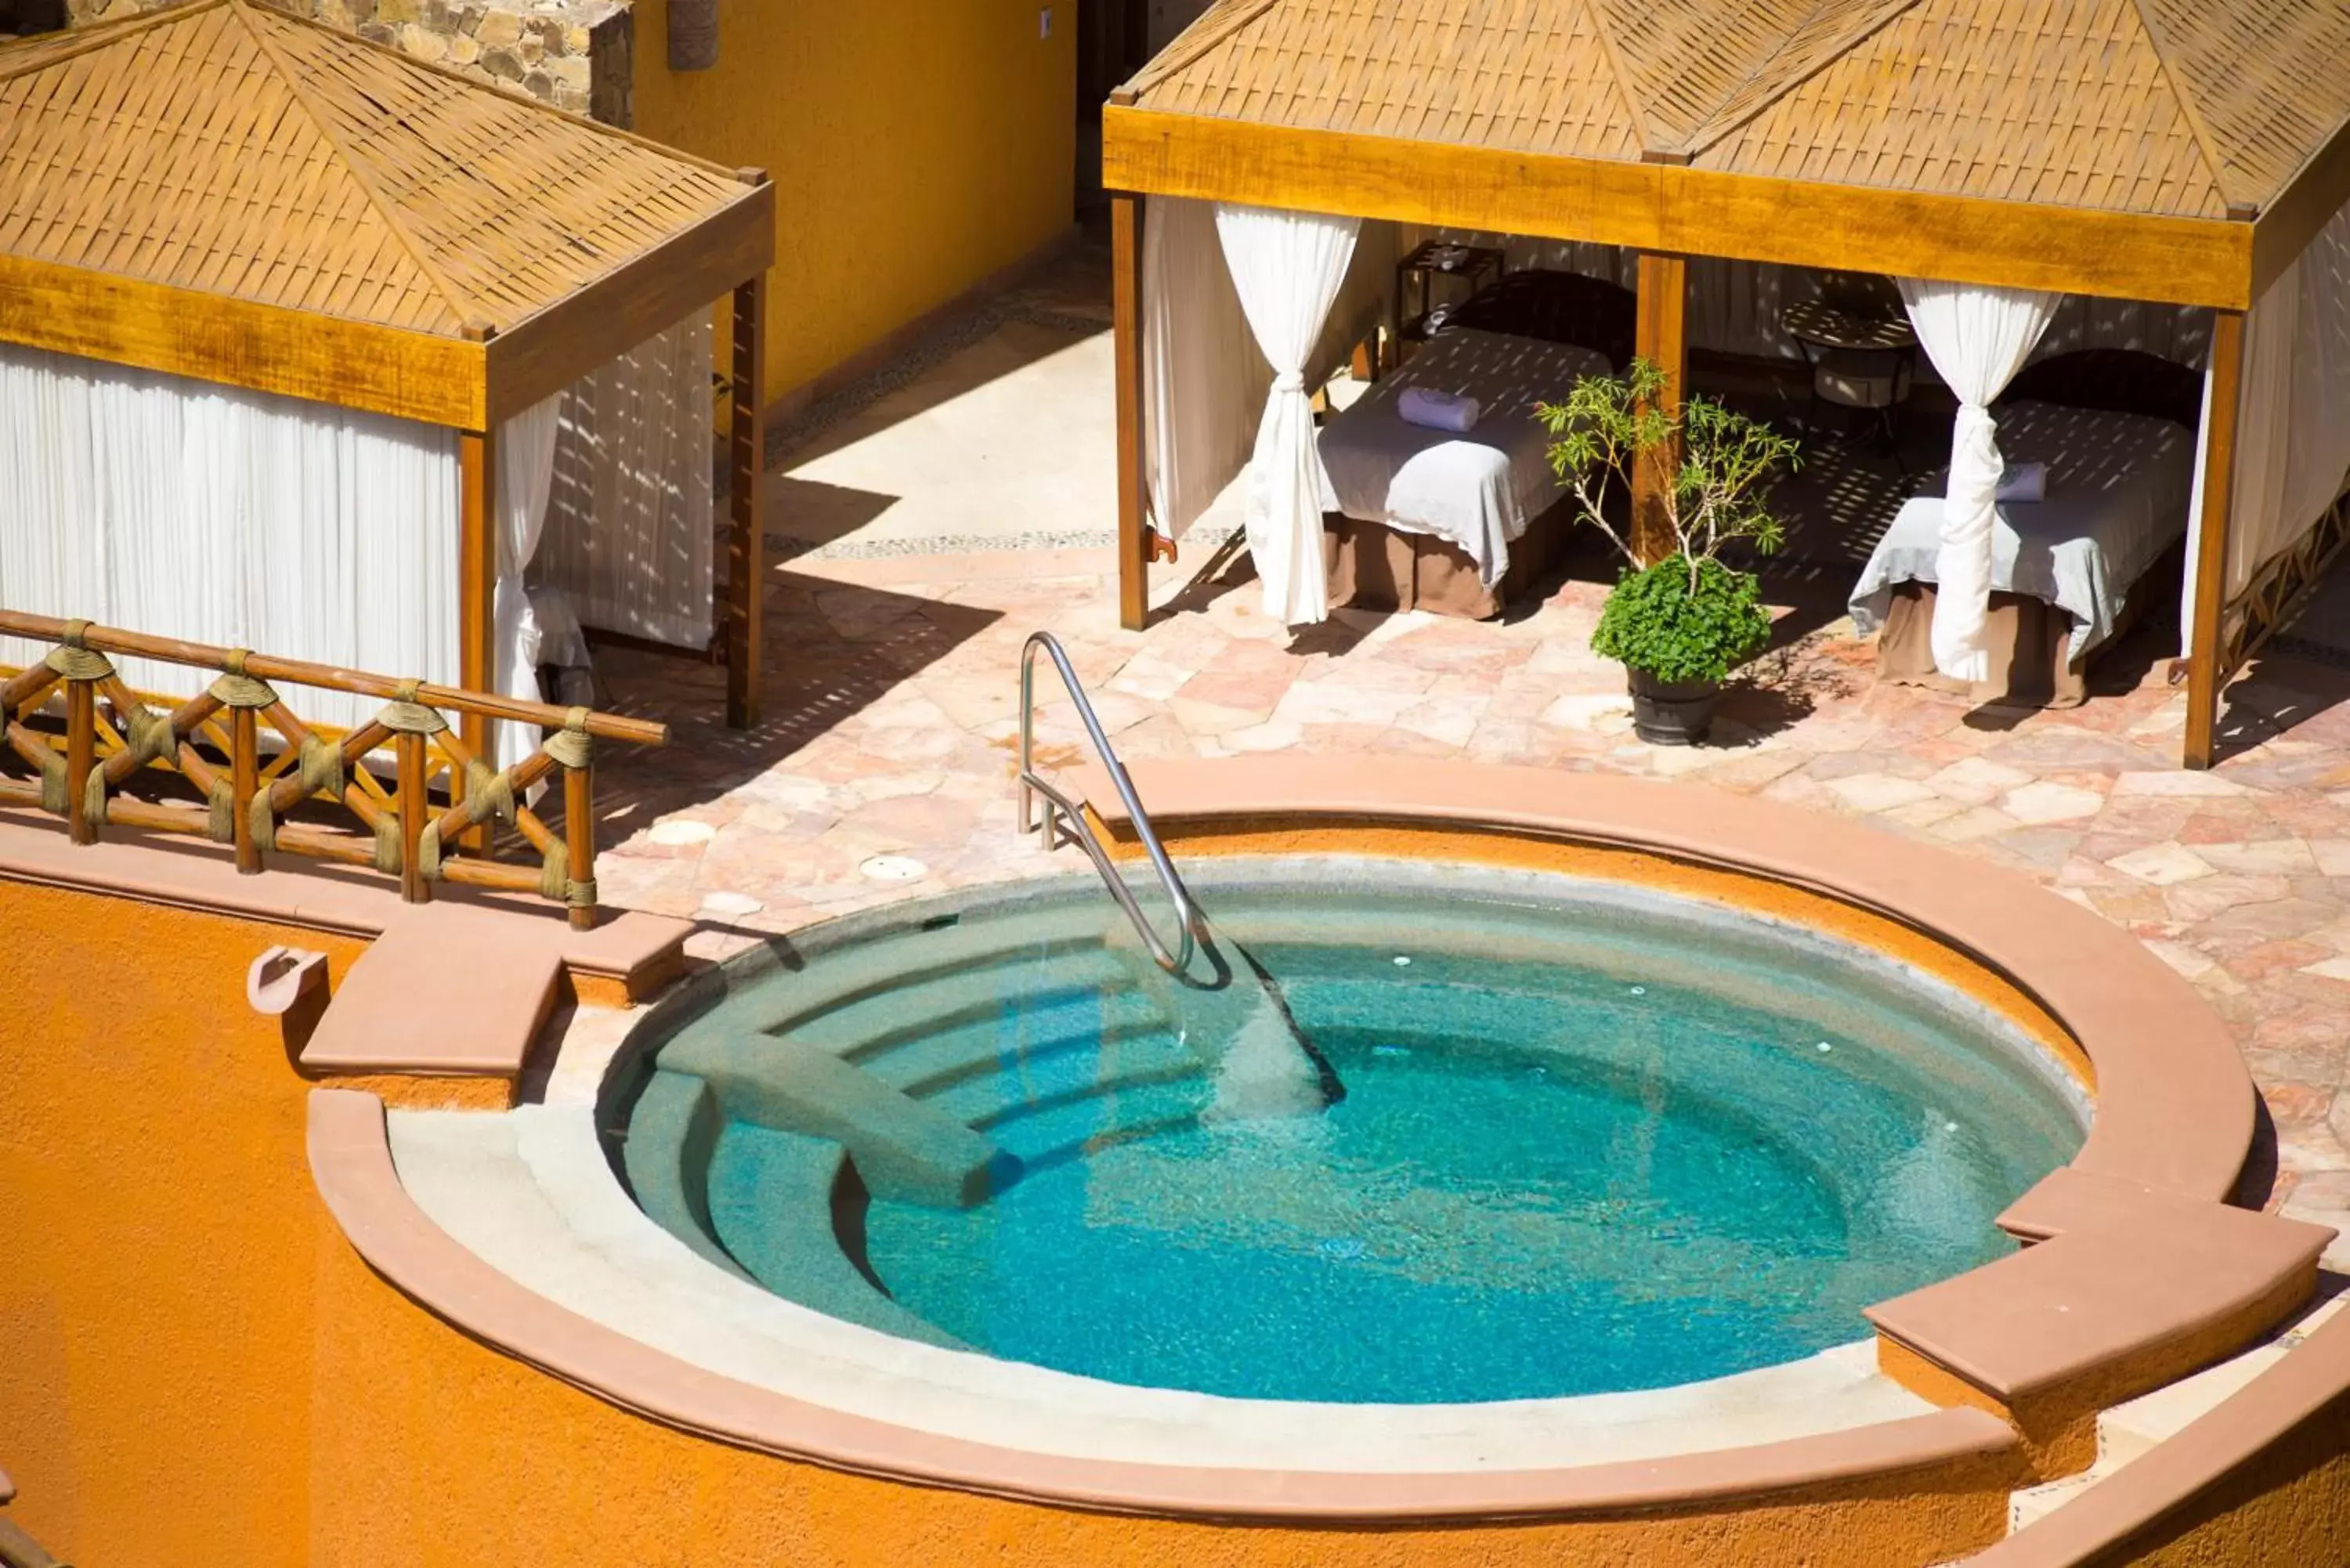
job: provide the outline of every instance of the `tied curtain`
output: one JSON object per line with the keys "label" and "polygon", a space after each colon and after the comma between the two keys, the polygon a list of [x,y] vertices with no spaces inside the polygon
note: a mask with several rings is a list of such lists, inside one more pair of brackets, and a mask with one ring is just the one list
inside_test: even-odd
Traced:
{"label": "tied curtain", "polygon": [[1990,679],[1986,637],[1996,517],[1995,493],[2004,467],[1989,407],[2022,367],[2050,324],[2062,296],[2049,293],[1901,278],[1897,282],[1918,340],[1936,369],[1959,400],[1936,566],[1937,592],[1930,639],[1936,666],[1943,674],[1972,682]]}
{"label": "tied curtain", "polygon": [[[495,472],[497,479],[497,567],[494,602],[494,690],[499,694],[535,702],[542,700],[537,674],[546,624],[555,618],[542,614],[526,585],[525,575],[540,545],[552,489],[559,416],[565,394],[556,392],[506,421],[498,432]],[[539,736],[535,725],[505,720],[492,727],[491,756],[482,760],[493,769],[517,764],[536,748]],[[560,590],[541,589],[541,597],[556,598]]]}
{"label": "tied curtain", "polygon": [[1259,350],[1222,255],[1214,203],[1170,196],[1150,200],[1144,224],[1142,269],[1144,390],[1142,404],[1145,463],[1151,527],[1165,537],[1180,539],[1248,462],[1260,422],[1260,398],[1274,371]]}
{"label": "tied curtain", "polygon": [[[2246,318],[2227,555],[2222,584],[2223,604],[2241,594],[2264,565],[2304,538],[2350,479],[2350,208],[2337,213],[2300,255],[2256,300]],[[2191,639],[2210,410],[2208,373],[2180,617],[2182,654]]]}
{"label": "tied curtain", "polygon": [[1285,625],[1318,622],[1327,618],[1327,587],[1323,551],[1323,514],[1337,504],[1318,452],[1306,366],[1350,268],[1358,232],[1358,219],[1218,203],[1215,223],[1235,291],[1262,353],[1274,373],[1251,459],[1244,519],[1249,543],[1263,586],[1263,608]]}
{"label": "tied curtain", "polygon": [[[439,427],[14,346],[0,348],[0,493],[9,510],[0,535],[0,604],[18,609],[446,684],[456,684],[459,486],[455,435]],[[383,705],[380,699],[286,685],[287,705],[307,722],[355,728]],[[116,660],[130,686],[165,698],[186,698],[208,684],[203,672],[148,659]],[[39,657],[39,646],[7,639],[0,656],[16,665]]]}

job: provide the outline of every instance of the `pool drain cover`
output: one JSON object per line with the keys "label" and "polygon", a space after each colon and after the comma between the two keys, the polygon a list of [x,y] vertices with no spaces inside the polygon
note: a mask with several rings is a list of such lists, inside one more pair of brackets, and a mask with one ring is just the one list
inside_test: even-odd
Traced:
{"label": "pool drain cover", "polygon": [[928,867],[924,863],[910,857],[881,854],[868,858],[859,866],[860,874],[870,879],[894,883],[918,880],[928,875]]}

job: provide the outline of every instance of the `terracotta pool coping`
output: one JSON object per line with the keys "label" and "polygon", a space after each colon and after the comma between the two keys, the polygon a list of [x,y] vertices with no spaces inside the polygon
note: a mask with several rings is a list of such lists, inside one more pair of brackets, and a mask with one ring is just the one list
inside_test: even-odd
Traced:
{"label": "terracotta pool coping", "polygon": [[[2022,990],[2082,1044],[2095,1072],[2096,1121],[2073,1167],[2189,1199],[2220,1201],[2233,1192],[2255,1135],[2257,1091],[2225,1025],[2190,985],[2126,931],[2018,875],[1861,824],[1686,784],[1403,757],[1287,756],[1136,762],[1128,771],[1159,826],[1257,821],[1394,823],[1501,828],[1669,857],[1755,875],[1857,906],[1936,938]],[[1081,772],[1082,796],[1103,820],[1117,826],[1125,816],[1104,773]]]}
{"label": "terracotta pool coping", "polygon": [[[2314,1228],[2222,1209],[2253,1137],[2252,1084],[2223,1028],[2189,987],[2125,933],[2019,877],[1855,825],[1679,784],[1385,758],[1374,771],[1340,758],[1145,763],[1138,780],[1170,836],[1202,828],[1397,824],[1482,830],[1628,850],[1763,877],[1857,907],[1949,944],[2013,983],[2080,1041],[2098,1081],[2098,1121],[2064,1186],[2017,1207],[2018,1230],[2046,1235],[2019,1311],[2000,1262],[1945,1283],[1919,1313],[1914,1296],[1874,1311],[1882,1333],[1993,1395],[1990,1402],[1933,1389],[1940,1412],[1781,1442],[1648,1460],[1543,1470],[1373,1474],[1228,1469],[1087,1459],[1003,1448],[851,1415],[701,1369],[574,1314],[502,1274],[431,1221],[398,1180],[380,1102],[366,1093],[314,1092],[309,1149],[318,1189],[360,1254],[398,1288],[482,1341],[651,1418],[716,1438],[844,1470],[1090,1510],[1220,1519],[1363,1523],[1611,1514],[1866,1484],[1917,1471],[2016,1479],[2071,1456],[2015,1404],[2047,1375],[2095,1374],[2065,1392],[2126,1397],[2127,1376],[2164,1382],[2188,1369],[2146,1355],[2188,1342],[2207,1360],[2266,1325],[2241,1314],[2210,1333],[2210,1303],[2115,1303],[2109,1256],[2159,1251],[2181,1224],[2204,1239],[2199,1259],[2225,1303],[2285,1307],[2305,1292]],[[2053,1344],[2046,1332],[2052,1313],[2070,1330],[2087,1314],[2106,1330]]]}
{"label": "terracotta pool coping", "polygon": [[1552,1469],[1412,1475],[1235,1469],[1091,1460],[972,1443],[841,1412],[707,1371],[602,1326],[528,1290],[468,1251],[423,1213],[398,1179],[381,1101],[364,1092],[319,1088],[310,1093],[307,1145],[313,1178],[323,1200],[358,1252],[393,1286],[481,1342],[654,1420],[706,1437],[845,1471],[1084,1510],[1238,1521],[1291,1521],[1366,1524],[1410,1521],[1488,1521],[1602,1515],[1836,1488],[1976,1461],[2003,1465],[2018,1444],[2013,1430],[1989,1413],[1962,1407],[1783,1442],[1633,1462]]}

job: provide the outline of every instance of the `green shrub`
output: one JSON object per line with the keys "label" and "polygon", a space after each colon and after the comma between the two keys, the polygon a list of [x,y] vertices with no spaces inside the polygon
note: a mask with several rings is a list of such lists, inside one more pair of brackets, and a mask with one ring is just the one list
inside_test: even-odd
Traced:
{"label": "green shrub", "polygon": [[1647,569],[1626,572],[1607,601],[1591,643],[1595,651],[1669,683],[1720,681],[1735,667],[1766,646],[1772,619],[1760,599],[1756,578],[1709,558],[1693,563],[1678,554]]}
{"label": "green shrub", "polygon": [[[1767,643],[1770,622],[1752,576],[1721,565],[1718,551],[1742,539],[1765,555],[1778,547],[1783,529],[1767,505],[1773,477],[1799,464],[1798,443],[1763,423],[1704,399],[1690,399],[1677,411],[1668,411],[1669,378],[1657,366],[1637,358],[1623,375],[1580,378],[1562,403],[1537,405],[1551,437],[1548,460],[1584,522],[1602,532],[1630,566],[1607,603],[1592,644],[1596,651],[1670,683],[1721,680]],[[1664,461],[1669,452],[1674,467],[1660,512],[1675,549],[1664,561],[1642,568],[1628,535],[1613,519],[1616,501],[1630,489],[1633,468],[1641,461]]]}

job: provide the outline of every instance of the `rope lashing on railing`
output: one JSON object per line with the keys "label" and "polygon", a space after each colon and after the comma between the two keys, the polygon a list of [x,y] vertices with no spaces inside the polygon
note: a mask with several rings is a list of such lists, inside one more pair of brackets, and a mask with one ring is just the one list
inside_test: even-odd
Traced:
{"label": "rope lashing on railing", "polygon": [[82,618],[68,622],[62,642],[49,650],[44,660],[47,668],[64,679],[85,681],[104,680],[115,673],[115,666],[104,654],[87,647],[84,640],[89,622]]}
{"label": "rope lashing on railing", "polygon": [[[305,798],[320,794],[340,802],[346,791],[346,774],[342,748],[306,734],[299,747],[296,770]],[[276,816],[270,787],[257,789],[249,806],[249,821],[255,843],[265,852],[276,848]]]}
{"label": "rope lashing on railing", "polygon": [[[428,737],[445,732],[450,727],[440,711],[416,701],[421,682],[410,680],[398,686],[394,698],[380,711],[373,721],[394,734]],[[403,868],[404,854],[400,818],[397,807],[384,809],[375,826],[372,862],[376,869],[389,875],[400,875]],[[439,844],[434,824],[427,824],[420,834],[419,852],[420,868],[428,878],[437,878],[439,872]]]}
{"label": "rope lashing on railing", "polygon": [[[176,755],[180,743],[180,735],[168,714],[155,712],[135,700],[125,704],[118,687],[114,700],[115,711],[128,732],[125,749],[130,753],[132,772]],[[92,767],[84,784],[84,811],[92,825],[103,827],[109,821],[107,770],[103,767]]]}
{"label": "rope lashing on railing", "polygon": [[[480,826],[495,823],[510,826],[515,822],[516,805],[515,786],[512,770],[493,771],[476,758],[466,763],[464,805],[470,822]],[[418,846],[418,870],[427,879],[441,880],[442,854],[442,822],[437,816],[420,832]]]}
{"label": "rope lashing on railing", "polygon": [[445,732],[449,728],[446,719],[439,711],[416,701],[421,682],[411,680],[401,683],[395,697],[376,716],[375,722],[396,734],[412,734],[429,736]]}
{"label": "rope lashing on railing", "polygon": [[42,809],[54,815],[67,815],[69,806],[68,763],[63,753],[45,750],[37,761],[41,775]]}
{"label": "rope lashing on railing", "polygon": [[395,808],[384,807],[378,817],[373,829],[372,867],[378,871],[391,876],[400,875],[402,867],[402,842],[399,815]]}
{"label": "rope lashing on railing", "polygon": [[592,763],[595,742],[586,729],[590,711],[584,707],[574,707],[567,711],[565,726],[546,738],[540,748],[554,761],[567,769],[585,768]]}
{"label": "rope lashing on railing", "polygon": [[[574,879],[569,876],[567,839],[557,837],[550,840],[542,863],[540,884],[541,895],[575,909],[594,909],[598,899],[595,879]],[[587,729],[590,710],[576,706],[567,711],[563,727],[545,739],[540,748],[549,758],[567,770],[577,771],[591,766],[596,744]],[[567,827],[575,834],[583,825],[567,822]]]}
{"label": "rope lashing on railing", "polygon": [[225,671],[214,680],[208,690],[213,699],[227,708],[262,710],[276,705],[279,700],[275,691],[265,681],[248,675],[245,670],[248,649],[232,649],[225,659]]}

